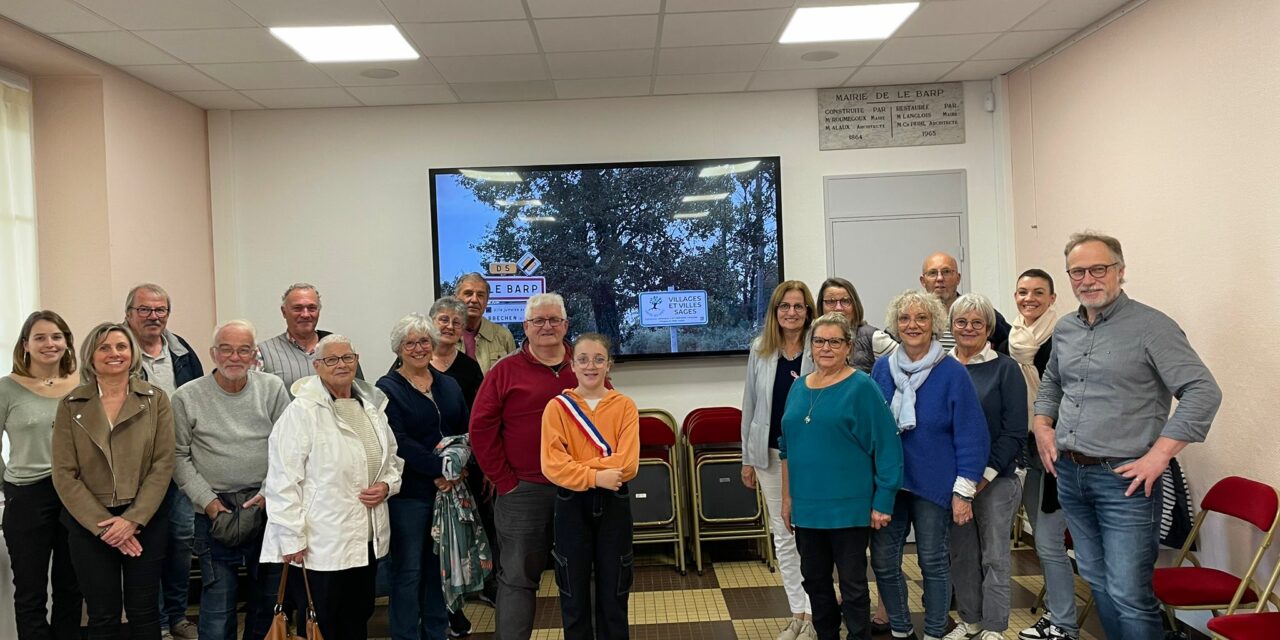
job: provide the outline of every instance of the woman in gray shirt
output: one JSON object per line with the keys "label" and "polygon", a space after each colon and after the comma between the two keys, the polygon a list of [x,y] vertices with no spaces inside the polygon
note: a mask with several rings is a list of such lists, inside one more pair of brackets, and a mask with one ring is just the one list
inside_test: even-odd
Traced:
{"label": "woman in gray shirt", "polygon": [[[57,313],[45,310],[32,313],[24,323],[14,349],[12,373],[0,379],[0,428],[8,437],[12,449],[3,476],[4,501],[3,528],[14,577],[14,609],[19,640],[70,639],[79,637],[82,599],[67,548],[67,531],[59,520],[62,505],[52,483],[52,426],[59,400],[78,385],[72,332]],[[46,609],[51,575],[53,600],[52,625]]]}

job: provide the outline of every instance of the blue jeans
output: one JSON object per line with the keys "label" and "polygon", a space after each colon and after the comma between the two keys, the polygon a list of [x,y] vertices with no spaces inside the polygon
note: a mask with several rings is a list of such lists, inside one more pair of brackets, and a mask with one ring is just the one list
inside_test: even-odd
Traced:
{"label": "blue jeans", "polygon": [[1113,470],[1131,459],[1095,465],[1080,465],[1061,457],[1056,464],[1059,500],[1066,514],[1074,545],[1079,573],[1092,589],[1099,617],[1107,637],[1129,640],[1161,640],[1164,635],[1161,617],[1161,607],[1152,587],[1152,576],[1158,550],[1160,518],[1162,509],[1161,486],[1158,478],[1148,498],[1141,487],[1131,496],[1123,495],[1132,482]]}
{"label": "blue jeans", "polygon": [[434,544],[431,534],[434,500],[396,497],[388,501],[391,533],[390,542],[391,590],[388,614],[392,640],[445,640],[448,626],[448,616],[443,594],[439,559],[433,549]]}
{"label": "blue jeans", "polygon": [[871,540],[871,563],[876,579],[879,593],[888,613],[891,629],[896,632],[906,633],[912,630],[906,582],[901,570],[904,547],[908,532],[914,523],[917,559],[924,579],[925,634],[939,638],[947,632],[951,594],[950,573],[949,540],[952,523],[951,509],[942,507],[905,490],[900,490],[897,495],[890,525],[873,532]]}
{"label": "blue jeans", "polygon": [[190,499],[171,481],[163,503],[168,511],[169,527],[168,545],[161,569],[160,610],[161,627],[167,629],[186,619],[190,581],[191,560],[193,555],[194,513]]}
{"label": "blue jeans", "polygon": [[238,548],[228,548],[212,538],[210,520],[205,514],[196,514],[194,544],[201,568],[202,580],[198,634],[202,640],[235,640],[237,628],[236,606],[238,593],[237,567],[244,566],[248,577],[249,591],[245,596],[245,629],[242,637],[246,640],[261,640],[270,628],[282,564],[260,565],[258,561],[262,542],[261,537]]}

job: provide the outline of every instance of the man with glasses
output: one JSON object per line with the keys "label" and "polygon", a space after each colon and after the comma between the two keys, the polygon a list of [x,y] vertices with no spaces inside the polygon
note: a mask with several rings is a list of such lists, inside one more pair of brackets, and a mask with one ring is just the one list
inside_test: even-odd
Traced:
{"label": "man with glasses", "polygon": [[176,446],[174,478],[188,498],[202,510],[195,517],[195,547],[203,575],[198,632],[205,639],[237,638],[237,570],[242,566],[248,575],[249,594],[241,594],[246,603],[244,638],[264,638],[269,628],[281,564],[258,564],[265,522],[265,502],[259,491],[267,472],[267,442],[274,425],[290,401],[280,377],[252,370],[257,354],[255,328],[245,320],[233,320],[217,326],[209,353],[216,366],[213,372],[182,387],[172,398]]}
{"label": "man with glasses", "polygon": [[[954,257],[944,252],[937,252],[927,257],[923,264],[919,281],[924,290],[933,293],[941,300],[944,307],[948,312],[958,297],[958,289],[961,279],[958,262]],[[996,323],[988,340],[993,346],[1003,344],[1007,339],[1011,326],[1000,313],[996,310]],[[945,349],[949,351],[955,347],[955,339],[948,325],[939,339]]]}
{"label": "man with glasses", "polygon": [[[1123,290],[1125,263],[1118,239],[1088,231],[1072,235],[1065,249],[1067,273],[1080,308],[1059,321],[1053,333],[1053,348],[1036,398],[1034,428],[1038,451],[1046,470],[1058,478],[1059,499],[1071,531],[1080,575],[1090,584],[1106,637],[1145,640],[1162,639],[1161,608],[1152,588],[1152,574],[1157,555],[1162,503],[1160,479],[1170,460],[1189,443],[1204,441],[1221,401],[1221,390],[1177,324],[1161,312],[1129,298]],[[1170,416],[1171,398],[1180,400]]]}
{"label": "man with glasses", "polygon": [[474,454],[483,471],[496,487],[495,522],[500,550],[496,618],[496,636],[505,640],[524,640],[530,638],[534,618],[536,593],[553,541],[553,517],[556,488],[542,475],[540,453],[543,409],[561,392],[579,386],[571,365],[572,348],[564,339],[569,329],[563,297],[549,293],[532,296],[526,303],[524,329],[527,339],[519,351],[498,361],[483,379],[471,416],[469,430]]}
{"label": "man with glasses", "polygon": [[[313,284],[302,282],[290,285],[282,296],[281,312],[286,322],[286,330],[281,334],[258,344],[258,366],[261,371],[275,374],[281,378],[292,397],[292,384],[299,379],[314,374],[312,362],[315,356],[315,348],[319,341],[331,332],[317,329],[321,307],[321,295]],[[363,380],[363,372],[357,364],[356,377]]]}
{"label": "man with glasses", "polygon": [[462,338],[457,347],[480,364],[482,372],[487,373],[500,358],[516,350],[514,339],[509,330],[484,318],[490,293],[490,285],[483,275],[473,271],[460,277],[455,287],[454,295],[466,305],[466,317]]}
{"label": "man with glasses", "polygon": [[[166,328],[172,307],[170,297],[161,286],[151,283],[143,283],[132,288],[127,295],[125,320],[141,348],[143,377],[172,397],[179,387],[204,375],[201,363],[189,343]],[[170,522],[169,540],[161,576],[160,606],[162,638],[197,639],[196,627],[186,617],[193,539],[193,507],[175,484],[171,482],[162,509],[167,509]]]}

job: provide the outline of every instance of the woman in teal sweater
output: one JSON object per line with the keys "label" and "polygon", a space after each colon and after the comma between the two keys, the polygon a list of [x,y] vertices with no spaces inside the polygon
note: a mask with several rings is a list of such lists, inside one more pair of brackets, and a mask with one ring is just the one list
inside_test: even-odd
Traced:
{"label": "woman in teal sweater", "polygon": [[[812,624],[820,640],[838,640],[842,611],[850,638],[870,638],[870,610],[866,555],[871,531],[889,524],[896,494],[902,482],[903,456],[895,422],[876,385],[867,375],[846,364],[853,341],[852,329],[842,313],[830,313],[814,321],[811,340],[815,371],[794,382],[784,409],[779,447],[783,484],[783,521],[794,533],[800,556],[803,585],[812,605]],[[843,603],[837,604],[831,578],[833,567],[838,569]]]}

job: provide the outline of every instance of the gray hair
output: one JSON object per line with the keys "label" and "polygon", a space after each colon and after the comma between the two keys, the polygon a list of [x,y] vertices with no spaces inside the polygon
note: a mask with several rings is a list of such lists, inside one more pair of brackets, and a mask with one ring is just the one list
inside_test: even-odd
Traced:
{"label": "gray hair", "polygon": [[465,318],[467,310],[465,305],[461,300],[454,296],[444,296],[436,301],[430,308],[428,314],[433,319],[443,310],[452,311]]}
{"label": "gray hair", "polygon": [[218,343],[219,337],[223,330],[234,327],[245,329],[250,333],[251,340],[255,345],[257,344],[256,335],[256,330],[253,324],[247,320],[239,319],[232,319],[224,322],[216,326],[212,334],[212,344],[216,347]]}
{"label": "gray hair", "polygon": [[843,338],[852,345],[853,337],[851,325],[846,317],[841,312],[831,312],[821,316],[812,323],[810,336],[814,334],[818,328],[825,326],[834,326],[840,328]]}
{"label": "gray hair", "polygon": [[130,345],[131,355],[129,370],[129,377],[137,376],[142,367],[142,352],[138,342],[126,323],[102,322],[89,332],[81,346],[81,379],[83,383],[97,383],[98,379],[97,374],[93,367],[93,356],[100,344],[110,332],[117,331],[122,332],[126,337]]}
{"label": "gray hair", "polygon": [[491,293],[491,288],[490,284],[485,276],[478,272],[468,272],[459,277],[455,285],[455,294],[462,285],[469,281],[477,280],[483,283],[487,294]]}
{"label": "gray hair", "polygon": [[890,303],[886,312],[886,321],[885,331],[895,339],[900,339],[897,327],[898,316],[910,307],[919,306],[928,312],[932,318],[932,332],[935,337],[941,337],[947,326],[947,313],[938,297],[932,293],[917,289],[908,289],[894,298]]}
{"label": "gray hair", "polygon": [[320,339],[316,345],[314,351],[314,357],[317,361],[324,356],[324,351],[328,346],[336,344],[345,344],[352,348],[353,353],[354,348],[349,338],[340,334],[332,333]]}
{"label": "gray hair", "polygon": [[558,307],[562,317],[568,318],[565,303],[563,297],[557,293],[541,293],[530,297],[526,302],[524,318],[527,320],[531,318],[533,309],[543,306],[554,306]]}
{"label": "gray hair", "polygon": [[439,341],[439,333],[434,324],[426,317],[418,313],[411,313],[399,319],[390,331],[390,346],[393,354],[398,356],[404,341],[410,332],[415,332],[425,334],[430,338],[433,348]]}
{"label": "gray hair", "polygon": [[309,290],[315,293],[317,300],[317,307],[322,309],[321,294],[315,286],[309,283],[303,282],[296,282],[298,283],[291,284],[284,292],[281,297],[281,302],[282,306],[287,303],[287,299],[288,295],[297,290]]}
{"label": "gray hair", "polygon": [[996,319],[996,312],[991,302],[986,296],[976,293],[968,293],[958,297],[951,307],[949,314],[949,326],[958,316],[974,312],[978,313],[982,318],[986,326],[986,337],[990,337],[995,327]]}
{"label": "gray hair", "polygon": [[1070,252],[1080,245],[1087,242],[1099,242],[1105,245],[1113,255],[1114,260],[1120,263],[1120,266],[1124,266],[1124,261],[1123,252],[1120,241],[1114,237],[1092,230],[1087,229],[1083,231],[1071,234],[1064,250],[1064,257],[1069,256]]}
{"label": "gray hair", "polygon": [[152,283],[142,283],[131,288],[127,295],[125,308],[126,314],[133,305],[134,299],[138,291],[146,291],[158,296],[163,297],[166,301],[172,307],[170,295],[160,285]]}

